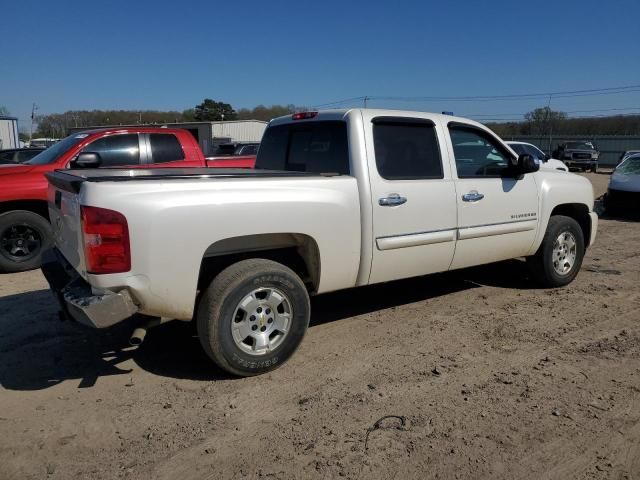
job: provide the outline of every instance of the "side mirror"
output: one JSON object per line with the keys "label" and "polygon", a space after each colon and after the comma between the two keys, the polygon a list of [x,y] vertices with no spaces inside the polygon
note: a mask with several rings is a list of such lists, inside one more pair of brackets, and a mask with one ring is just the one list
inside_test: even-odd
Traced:
{"label": "side mirror", "polygon": [[527,154],[523,154],[518,157],[517,166],[517,170],[519,174],[533,173],[539,170],[539,164],[531,155]]}
{"label": "side mirror", "polygon": [[81,152],[77,157],[72,163],[71,166],[75,168],[98,168],[101,164],[101,158],[99,154],[94,152]]}

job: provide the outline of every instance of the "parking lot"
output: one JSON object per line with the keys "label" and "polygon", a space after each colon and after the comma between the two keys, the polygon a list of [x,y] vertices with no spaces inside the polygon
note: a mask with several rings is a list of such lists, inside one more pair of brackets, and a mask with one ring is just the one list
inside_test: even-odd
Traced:
{"label": "parking lot", "polygon": [[[311,327],[298,353],[283,368],[259,377],[238,379],[222,374],[207,360],[191,325],[175,322],[151,330],[145,343],[137,349],[126,345],[131,328],[125,325],[102,335],[58,320],[55,304],[39,271],[0,276],[0,478],[182,478],[403,478],[640,478],[640,236],[640,223],[605,217],[601,219],[596,244],[588,252],[578,278],[566,288],[554,290],[537,289],[528,281],[523,263],[517,261],[335,293],[313,298]],[[608,174],[584,174],[593,182],[596,198],[606,191]]]}

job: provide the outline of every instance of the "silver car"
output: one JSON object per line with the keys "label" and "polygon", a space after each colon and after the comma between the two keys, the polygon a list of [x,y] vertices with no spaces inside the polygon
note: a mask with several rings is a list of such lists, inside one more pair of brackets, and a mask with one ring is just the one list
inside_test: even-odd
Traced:
{"label": "silver car", "polygon": [[624,159],[616,168],[611,176],[607,193],[604,200],[605,207],[609,212],[618,211],[624,211],[640,213],[640,154],[635,154]]}

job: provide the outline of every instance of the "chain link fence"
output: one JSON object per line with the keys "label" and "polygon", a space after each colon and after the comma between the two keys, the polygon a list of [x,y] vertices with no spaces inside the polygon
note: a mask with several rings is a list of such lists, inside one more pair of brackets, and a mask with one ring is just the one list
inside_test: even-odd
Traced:
{"label": "chain link fence", "polygon": [[640,150],[640,136],[608,135],[567,135],[561,136],[535,135],[517,135],[502,137],[507,141],[518,141],[530,143],[535,145],[545,152],[551,154],[559,145],[569,141],[589,141],[593,143],[600,152],[599,165],[606,167],[613,167],[618,163],[622,154],[628,150]]}

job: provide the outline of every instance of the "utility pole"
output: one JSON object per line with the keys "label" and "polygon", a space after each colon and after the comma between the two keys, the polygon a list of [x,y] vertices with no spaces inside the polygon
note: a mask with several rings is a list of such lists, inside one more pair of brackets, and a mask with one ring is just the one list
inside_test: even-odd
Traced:
{"label": "utility pole", "polygon": [[367,108],[367,103],[369,99],[369,97],[368,96],[364,96],[363,99],[363,104],[364,108]]}
{"label": "utility pole", "polygon": [[31,119],[30,136],[30,144],[33,138],[33,129],[35,117],[35,113],[38,109],[38,107],[34,102],[32,105]]}
{"label": "utility pole", "polygon": [[549,97],[547,108],[547,113],[549,121],[549,131],[548,148],[548,152],[550,156],[552,152],[552,118],[550,106],[552,98],[552,94],[550,94]]}

